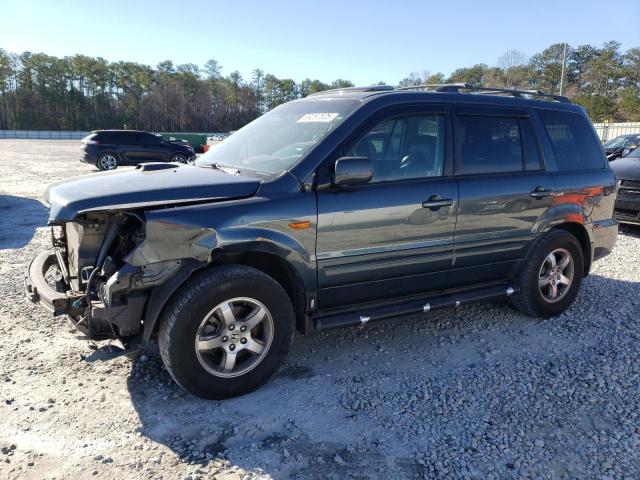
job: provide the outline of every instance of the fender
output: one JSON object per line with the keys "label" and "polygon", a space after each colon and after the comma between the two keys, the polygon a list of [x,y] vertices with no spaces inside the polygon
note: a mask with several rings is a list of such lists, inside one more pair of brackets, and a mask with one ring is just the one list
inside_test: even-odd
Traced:
{"label": "fender", "polygon": [[[296,283],[301,284],[302,305],[307,306],[316,295],[317,281],[315,256],[316,224],[315,196],[298,192],[295,203],[289,198],[275,200],[256,197],[249,199],[150,211],[146,212],[145,240],[124,259],[136,267],[169,260],[181,260],[184,266],[166,283],[153,289],[147,306],[143,339],[147,340],[153,331],[158,318],[168,299],[197,269],[216,264],[216,259],[225,254],[267,253],[281,258],[294,274]],[[290,225],[301,222],[307,225],[302,229],[295,229]]]}
{"label": "fender", "polygon": [[[219,232],[217,244],[211,254],[212,263],[215,263],[216,253],[230,254],[253,253],[266,253],[274,255],[280,258],[292,268],[298,279],[302,281],[306,293],[315,293],[317,289],[317,280],[315,256],[306,250],[303,244],[295,237],[275,229],[256,227],[239,227],[224,230]],[[315,228],[312,235],[315,237]]]}

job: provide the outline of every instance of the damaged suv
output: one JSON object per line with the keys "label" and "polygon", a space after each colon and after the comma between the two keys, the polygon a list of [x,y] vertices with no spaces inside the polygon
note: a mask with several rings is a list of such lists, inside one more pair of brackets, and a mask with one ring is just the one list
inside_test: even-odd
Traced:
{"label": "damaged suv", "polygon": [[569,307],[593,262],[611,252],[617,237],[617,221],[611,218],[616,194],[616,180],[584,110],[561,96],[458,84],[422,88],[364,87],[325,92],[279,106],[240,130],[192,164],[146,163],[131,170],[93,174],[52,185],[47,189],[53,245],[30,263],[25,278],[27,295],[56,315],[65,314],[91,339],[119,339],[133,350],[157,334],[161,356],[173,379],[189,392],[209,399],[226,398],[252,391],[270,379],[287,355],[295,333],[356,325],[459,305],[486,298],[510,297],[515,308],[536,317],[551,317]]}

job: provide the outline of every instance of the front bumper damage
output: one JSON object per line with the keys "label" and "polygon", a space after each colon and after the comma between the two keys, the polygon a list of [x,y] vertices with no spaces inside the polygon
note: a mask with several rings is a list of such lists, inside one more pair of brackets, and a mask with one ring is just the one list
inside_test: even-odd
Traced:
{"label": "front bumper damage", "polygon": [[[93,340],[116,339],[127,341],[137,337],[141,340],[147,340],[165,302],[177,286],[194,270],[199,266],[198,262],[180,261],[161,262],[154,264],[137,267],[127,263],[109,277],[107,281],[101,284],[94,295],[88,295],[83,291],[63,290],[68,283],[58,279],[55,289],[47,279],[47,272],[53,267],[58,267],[58,272],[66,272],[59,253],[55,248],[41,253],[30,262],[24,276],[25,292],[29,300],[40,305],[54,316],[69,315],[77,329]],[[166,293],[161,296],[153,295],[155,285]]]}
{"label": "front bumper damage", "polygon": [[45,277],[51,266],[58,265],[58,260],[55,248],[41,253],[32,260],[26,269],[24,278],[25,290],[27,297],[33,302],[39,304],[55,316],[72,313],[73,309],[73,302],[82,298],[84,294],[75,294],[71,291],[67,292],[61,292],[50,286]]}

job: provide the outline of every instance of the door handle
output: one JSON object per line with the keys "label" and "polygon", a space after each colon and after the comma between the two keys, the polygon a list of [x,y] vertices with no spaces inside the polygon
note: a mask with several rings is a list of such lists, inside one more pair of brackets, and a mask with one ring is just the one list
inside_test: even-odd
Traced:
{"label": "door handle", "polygon": [[430,210],[435,211],[442,207],[453,206],[453,199],[443,199],[438,195],[433,195],[426,201],[422,202],[422,207],[432,209]]}
{"label": "door handle", "polygon": [[537,186],[529,195],[533,198],[541,198],[554,195],[552,190],[543,189],[545,188],[541,186]]}

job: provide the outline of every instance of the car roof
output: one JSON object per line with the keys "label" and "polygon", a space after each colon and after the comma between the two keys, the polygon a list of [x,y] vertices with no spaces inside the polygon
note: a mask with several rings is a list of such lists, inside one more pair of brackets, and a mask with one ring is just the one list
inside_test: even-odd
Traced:
{"label": "car roof", "polygon": [[399,102],[408,100],[434,102],[457,103],[472,103],[476,104],[526,108],[533,107],[563,110],[582,113],[583,108],[570,102],[569,98],[537,91],[524,91],[507,88],[495,87],[477,87],[466,84],[447,84],[445,85],[436,85],[440,90],[426,88],[421,86],[404,88],[395,88],[391,86],[351,87],[324,91],[312,94],[302,99],[339,98],[349,98],[358,99],[365,102],[384,97],[397,97]]}
{"label": "car roof", "polygon": [[122,129],[107,129],[103,130],[95,130],[91,132],[93,133],[150,133],[150,132],[138,130]]}

